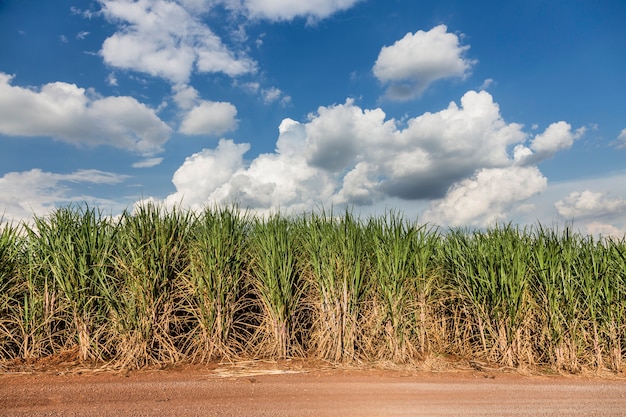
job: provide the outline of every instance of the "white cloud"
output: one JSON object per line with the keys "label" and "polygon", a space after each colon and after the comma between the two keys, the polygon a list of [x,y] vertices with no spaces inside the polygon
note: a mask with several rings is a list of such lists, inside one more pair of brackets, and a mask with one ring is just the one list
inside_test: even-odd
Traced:
{"label": "white cloud", "polygon": [[161,151],[161,147],[169,138],[171,130],[152,110],[132,97],[125,96],[99,97],[92,92],[68,83],[56,82],[47,84],[38,89],[23,88],[11,85],[11,76],[0,72],[0,133],[11,136],[49,136],[78,146],[85,145],[109,145],[148,155]]}
{"label": "white cloud", "polygon": [[[329,207],[357,206],[359,211],[384,207],[387,202],[422,207],[421,219],[443,225],[466,225],[483,226],[513,218],[523,219],[527,223],[574,214],[585,217],[578,227],[606,234],[624,229],[623,215],[626,210],[626,203],[621,197],[610,198],[605,194],[570,194],[572,184],[548,187],[547,180],[530,158],[536,161],[568,148],[585,129],[574,130],[565,122],[552,123],[544,132],[531,135],[524,132],[521,125],[503,120],[499,107],[488,92],[468,91],[458,103],[453,102],[438,112],[429,112],[399,122],[387,118],[382,109],[363,109],[350,99],[342,104],[320,107],[301,122],[285,118],[280,126],[275,152],[262,154],[248,162],[243,156],[250,148],[249,143],[237,144],[230,140],[221,140],[216,149],[206,149],[188,158],[172,177],[177,191],[166,198],[168,204],[180,203],[197,209],[207,204],[237,203],[261,213],[279,209],[284,212],[301,212],[322,206]],[[623,175],[606,182],[590,184],[589,189],[623,189]]]}
{"label": "white cloud", "polygon": [[[217,35],[182,5],[174,1],[158,0],[141,0],[137,1],[119,0],[100,0],[103,15],[110,21],[119,24],[119,30],[104,41],[100,52],[106,63],[112,66],[141,72],[166,79],[175,84],[183,84],[187,82],[194,68],[201,73],[212,72],[220,72],[233,77],[256,71],[256,63],[242,52],[235,52],[228,49]],[[195,10],[194,6],[204,8],[201,2],[187,1],[183,4]]]}
{"label": "white cloud", "polygon": [[276,87],[272,87],[267,89],[263,89],[262,92],[264,102],[269,103],[275,102],[276,101],[280,99],[283,95],[282,91]]}
{"label": "white cloud", "polygon": [[306,17],[309,23],[328,17],[337,12],[347,10],[361,0],[310,0],[306,1],[300,0],[241,0],[240,2],[226,1],[232,5],[237,4],[239,8],[244,8],[249,16],[255,18],[262,18],[279,21],[282,20],[291,20],[297,17]]}
{"label": "white cloud", "polygon": [[235,80],[233,83],[234,86],[238,86],[246,92],[255,95],[259,94],[261,98],[265,104],[271,104],[277,102],[284,106],[285,106],[291,103],[291,97],[278,88],[274,87],[262,88],[260,82],[251,82],[239,83]]}
{"label": "white cloud", "polygon": [[112,205],[114,203],[90,196],[73,194],[69,184],[119,184],[129,177],[97,170],[80,170],[67,174],[45,172],[39,169],[34,169],[26,172],[10,172],[0,178],[0,218],[6,222],[31,221],[34,215],[41,216],[46,215],[58,205],[67,204],[77,201],[83,201],[101,206]]}
{"label": "white cloud", "polygon": [[176,85],[172,87],[174,92],[173,97],[174,101],[178,106],[180,108],[184,110],[189,110],[200,102],[199,95],[198,91],[194,87],[187,85]]}
{"label": "white cloud", "polygon": [[118,86],[118,81],[114,73],[111,73],[107,76],[106,81],[109,86]]}
{"label": "white cloud", "polygon": [[580,128],[573,132],[570,124],[560,121],[549,125],[547,129],[541,134],[537,134],[531,142],[530,147],[522,146],[518,146],[515,150],[515,158],[520,165],[533,164],[551,157],[558,152],[569,148],[573,145],[574,141],[582,137],[586,130],[585,128]]}
{"label": "white cloud", "polygon": [[485,79],[479,88],[479,90],[485,90],[487,89],[494,84],[494,80],[492,78],[488,78],[486,79]]}
{"label": "white cloud", "polygon": [[623,197],[608,198],[604,193],[586,190],[571,192],[567,197],[556,202],[555,206],[559,215],[568,219],[585,218],[596,218],[609,215],[626,215],[626,201]]}
{"label": "white cloud", "polygon": [[621,149],[625,149],[626,147],[626,128],[621,131],[621,132],[618,136],[616,144],[617,148]]}
{"label": "white cloud", "polygon": [[385,142],[395,142],[397,133],[395,120],[385,120],[386,116],[382,109],[364,110],[355,105],[353,100],[348,100],[345,104],[328,107],[320,107],[316,113],[309,116],[310,120],[305,127],[305,142],[304,155],[309,165],[335,173],[340,173],[353,167],[355,163],[362,159],[369,159],[373,156],[370,151],[379,152],[383,150],[381,145]]}
{"label": "white cloud", "polygon": [[172,181],[178,191],[167,197],[167,202],[173,205],[181,203],[191,207],[201,207],[212,200],[212,194],[220,187],[227,183],[237,171],[243,168],[243,156],[251,147],[247,144],[236,144],[232,141],[222,139],[215,150],[206,149],[187,158],[174,174]]}
{"label": "white cloud", "polygon": [[235,129],[237,125],[237,110],[235,106],[227,102],[219,102],[203,101],[191,109],[184,118],[180,128],[180,132],[190,135],[218,135]]}
{"label": "white cloud", "polygon": [[179,132],[190,135],[218,135],[236,129],[238,122],[236,118],[237,110],[233,104],[226,102],[215,102],[200,99],[199,93],[194,87],[187,85],[173,85],[173,99],[179,108],[184,111]]}
{"label": "white cloud", "polygon": [[198,13],[202,13],[208,11],[215,2],[214,0],[178,0],[179,3],[189,10]]}
{"label": "white cloud", "polygon": [[[600,225],[610,225],[618,230],[626,230],[626,210],[619,211],[620,202],[626,195],[626,172],[614,172],[597,177],[579,178],[568,181],[550,181],[545,192],[531,197],[527,202],[534,205],[534,211],[527,213],[514,213],[511,219],[522,224],[533,224],[539,221],[545,225],[557,224],[567,226],[573,225],[576,230],[585,233],[600,234],[592,230],[600,230]],[[605,229],[604,235],[608,235]]]}
{"label": "white cloud", "polygon": [[90,10],[82,10],[74,6],[71,6],[70,9],[71,13],[75,15],[80,15],[88,19],[90,19],[96,15],[97,15],[97,13]]}
{"label": "white cloud", "polygon": [[611,224],[604,223],[595,221],[593,221],[585,225],[585,233],[591,235],[606,237],[614,237],[620,239],[624,238],[626,235],[626,229],[617,227]]}
{"label": "white cloud", "polygon": [[[260,83],[256,82],[245,82],[247,83],[240,84],[241,88],[245,91],[252,94],[257,94],[260,89]],[[234,85],[238,85],[235,81]]]}
{"label": "white cloud", "polygon": [[551,124],[544,133],[536,136],[531,144],[531,148],[534,152],[546,155],[552,155],[560,150],[567,149],[571,147],[575,138],[571,131],[571,126],[567,123],[562,121],[560,122]]}
{"label": "white cloud", "polygon": [[[554,203],[557,213],[567,222],[573,221],[574,225],[588,234],[599,236],[622,238],[626,236],[626,199],[621,196],[610,196],[614,193],[607,191],[592,191],[588,189],[582,191],[572,191],[565,197]],[[611,186],[613,190],[621,188],[623,193],[624,175],[607,180],[607,184],[618,181],[617,186]],[[605,188],[602,184],[605,179],[592,181],[589,185],[600,189]]]}
{"label": "white cloud", "polygon": [[132,166],[134,168],[148,168],[156,166],[160,164],[163,160],[163,158],[158,157],[160,158],[149,158],[133,163]]}
{"label": "white cloud", "polygon": [[512,166],[506,168],[484,169],[479,170],[472,178],[465,179],[454,185],[443,199],[434,203],[432,209],[427,211],[424,216],[425,221],[454,226],[466,225],[479,226],[486,226],[498,221],[504,221],[507,217],[508,212],[518,204],[525,208],[521,203],[532,196],[545,190],[547,186],[547,180],[536,167],[522,167]]}
{"label": "white cloud", "polygon": [[173,181],[178,191],[168,197],[166,201],[170,204],[182,201],[186,205],[196,208],[209,203],[225,203],[236,202],[245,207],[251,207],[260,212],[279,208],[286,211],[304,211],[320,203],[331,201],[334,184],[329,174],[308,165],[301,151],[304,139],[304,126],[287,118],[281,124],[276,153],[260,155],[249,164],[244,164],[243,155],[249,148],[248,144],[235,144],[229,140],[221,140],[216,150],[206,150],[187,159],[175,174]]}
{"label": "white cloud", "polygon": [[398,155],[411,155],[422,163],[409,163],[393,169],[397,176],[389,185],[395,191],[395,195],[406,198],[416,198],[422,196],[428,198],[440,198],[453,183],[473,174],[477,169],[506,167],[512,163],[508,151],[510,146],[524,141],[526,137],[521,125],[514,123],[507,123],[501,118],[499,106],[493,102],[492,96],[484,91],[479,92],[469,91],[461,98],[461,108],[453,102],[445,109],[436,113],[426,113],[408,121],[408,126],[402,133],[405,149],[395,150]]}
{"label": "white cloud", "polygon": [[446,25],[439,25],[427,32],[419,30],[415,34],[407,33],[404,38],[397,41],[392,45],[383,47],[380,52],[373,69],[374,74],[381,83],[388,84],[387,94],[389,98],[397,100],[404,100],[413,98],[420,95],[436,80],[447,78],[465,78],[475,61],[463,57],[470,46],[461,46],[459,38],[456,34],[448,33]]}
{"label": "white cloud", "polygon": [[[289,212],[307,210],[320,206],[375,205],[387,200],[400,198],[410,201],[441,199],[442,214],[439,220],[456,225],[457,217],[479,223],[501,217],[506,211],[526,207],[524,200],[545,188],[545,179],[535,167],[518,167],[507,151],[513,145],[523,143],[527,136],[518,124],[505,122],[501,117],[498,106],[487,92],[470,92],[463,96],[460,107],[454,103],[436,113],[427,113],[408,120],[405,128],[399,129],[396,120],[389,120],[381,109],[362,109],[349,99],[343,104],[320,108],[302,123],[287,118],[281,123],[275,152],[260,155],[247,164],[242,157],[249,144],[236,145],[230,141],[222,141],[216,150],[208,149],[188,159],[175,174],[174,181],[177,191],[166,199],[169,203],[178,202],[184,197],[185,204],[195,205],[236,202],[257,210],[278,209]],[[472,209],[455,211],[447,207],[454,201],[477,201]]]}

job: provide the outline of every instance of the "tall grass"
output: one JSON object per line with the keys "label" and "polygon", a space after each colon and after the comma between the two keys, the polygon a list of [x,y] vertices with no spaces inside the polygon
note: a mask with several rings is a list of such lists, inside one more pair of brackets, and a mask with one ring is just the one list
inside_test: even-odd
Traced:
{"label": "tall grass", "polygon": [[190,343],[189,347],[191,354],[201,360],[228,359],[244,351],[243,340],[249,331],[245,322],[241,320],[246,310],[246,304],[244,275],[246,272],[248,243],[247,239],[249,231],[248,216],[234,207],[216,208],[206,209],[192,222],[191,241],[189,248],[189,271],[184,276],[189,299],[190,314],[196,326],[190,333]]}
{"label": "tall grass", "polygon": [[611,273],[604,281],[604,303],[605,311],[603,316],[606,320],[602,330],[608,340],[608,349],[612,367],[613,370],[618,371],[622,369],[623,348],[626,346],[626,237],[619,240],[613,240],[609,241],[607,255]]}
{"label": "tall grass", "polygon": [[261,318],[260,322],[261,336],[260,342],[261,346],[268,345],[267,349],[270,355],[285,358],[297,352],[298,346],[294,343],[297,323],[296,319],[301,296],[304,290],[296,264],[296,254],[294,223],[278,214],[274,214],[266,219],[255,219],[251,233],[250,264],[250,274],[251,284],[260,303],[261,309]]}
{"label": "tall grass", "polygon": [[112,253],[116,230],[96,210],[85,207],[57,209],[49,218],[35,218],[35,229],[28,229],[32,241],[37,243],[36,250],[43,273],[49,275],[66,303],[69,323],[76,335],[81,359],[85,360],[99,358],[98,333],[106,317],[103,307],[100,291],[100,284],[104,281],[110,265],[110,257]]}
{"label": "tall grass", "polygon": [[414,240],[419,229],[394,213],[389,213],[384,217],[370,219],[366,232],[372,255],[371,264],[371,279],[375,286],[375,292],[378,296],[379,314],[378,326],[383,330],[382,339],[386,342],[381,356],[386,357],[396,362],[402,362],[414,356],[417,347],[412,344],[411,334],[416,323],[415,308],[416,295],[414,282],[417,278],[413,262],[414,248]]}
{"label": "tall grass", "polygon": [[234,207],[212,207],[197,213],[146,203],[114,220],[87,206],[62,207],[46,217],[36,218],[32,225],[4,226],[0,231],[0,361],[23,361],[72,352],[82,361],[105,362],[115,367],[136,368],[177,363],[234,360],[247,355],[259,358],[315,358],[337,363],[388,361],[407,364],[447,354],[514,367],[543,366],[562,372],[589,370],[623,372],[626,341],[626,239],[597,239],[565,230],[501,225],[484,230],[442,229],[410,221],[394,212],[361,220],[348,211],[338,215],[325,211],[293,217],[276,214],[260,218]]}
{"label": "tall grass", "polygon": [[469,316],[468,343],[472,345],[471,350],[480,352],[483,357],[509,366],[513,366],[528,360],[530,336],[526,331],[526,321],[531,320],[530,313],[533,308],[529,285],[529,261],[531,256],[529,234],[509,225],[496,227],[486,232],[478,231],[471,234],[460,230],[455,230],[448,235],[444,245],[445,261],[450,279],[451,288],[455,289],[461,303]]}
{"label": "tall grass", "polygon": [[364,228],[351,213],[347,212],[341,218],[335,218],[332,213],[312,214],[303,225],[303,237],[304,255],[306,259],[306,273],[312,288],[312,299],[310,303],[314,309],[313,337],[316,353],[320,358],[336,362],[343,362],[358,359],[359,340],[362,336],[359,322],[364,319],[364,304],[368,289],[367,262],[365,253]]}
{"label": "tall grass", "polygon": [[[0,230],[0,358],[5,358],[10,357],[15,354],[16,350],[15,338],[14,334],[15,330],[15,324],[12,320],[14,306],[17,289],[20,285],[18,278],[19,252],[18,238],[16,228],[11,225],[5,225]],[[3,220],[0,216],[0,226]]]}
{"label": "tall grass", "polygon": [[3,338],[8,342],[3,344],[3,353],[10,351],[11,355],[5,358],[21,358],[27,360],[33,359],[56,353],[67,345],[67,338],[66,307],[59,302],[60,298],[53,278],[45,268],[36,246],[29,239],[19,236],[13,243],[13,250],[18,250],[15,259],[17,265],[13,267],[13,278],[7,291],[8,299],[7,309],[2,314],[2,324]]}
{"label": "tall grass", "polygon": [[114,256],[114,271],[109,276],[105,287],[111,327],[109,350],[112,356],[121,360],[125,367],[139,367],[151,364],[173,363],[183,359],[181,329],[185,324],[182,289],[184,282],[181,277],[189,268],[188,255],[191,219],[190,214],[176,208],[167,211],[163,207],[149,203],[136,208],[135,213],[125,212],[121,218]]}
{"label": "tall grass", "polygon": [[598,241],[589,236],[574,235],[569,228],[562,233],[554,230],[539,229],[534,241],[534,272],[537,279],[545,314],[545,326],[548,339],[550,360],[557,367],[576,371],[582,366],[581,361],[589,365],[594,364],[597,369],[603,368],[605,357],[610,361],[612,369],[621,369],[622,343],[624,334],[625,280],[623,250],[623,241]]}
{"label": "tall grass", "polygon": [[448,297],[443,291],[443,268],[440,259],[442,252],[442,245],[443,241],[439,229],[423,224],[410,224],[412,231],[412,244],[410,252],[412,270],[414,277],[412,284],[414,288],[416,327],[413,334],[415,340],[414,344],[419,348],[419,352],[422,357],[431,349],[445,350],[446,317],[441,310]]}
{"label": "tall grass", "polygon": [[[19,249],[17,232],[16,228],[11,225],[7,225],[0,229],[0,308],[6,308],[8,302],[9,292],[15,278],[18,264],[18,258]],[[0,216],[0,224],[2,224],[2,219]]]}

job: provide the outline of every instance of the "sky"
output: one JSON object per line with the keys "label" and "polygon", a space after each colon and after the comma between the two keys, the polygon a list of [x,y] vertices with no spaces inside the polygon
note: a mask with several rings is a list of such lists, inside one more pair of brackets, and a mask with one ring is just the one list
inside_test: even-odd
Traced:
{"label": "sky", "polygon": [[486,1],[446,0],[68,0],[46,1],[0,0],[0,216],[3,222],[28,221],[64,205],[85,203],[114,215],[143,201],[195,209],[233,203],[261,214],[278,211],[291,215],[323,209],[369,216],[397,210],[410,219],[446,227],[482,228],[504,223],[558,227],[571,224],[585,234],[624,236],[626,229],[626,4],[621,0]]}

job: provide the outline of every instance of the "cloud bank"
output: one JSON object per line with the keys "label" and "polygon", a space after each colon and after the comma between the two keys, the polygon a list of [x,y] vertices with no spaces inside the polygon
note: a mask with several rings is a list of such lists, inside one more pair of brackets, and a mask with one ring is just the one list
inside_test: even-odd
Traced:
{"label": "cloud bank", "polygon": [[85,146],[108,145],[147,155],[158,153],[171,134],[171,129],[156,115],[155,111],[131,97],[125,96],[101,97],[91,90],[86,90],[75,85],[62,82],[48,83],[37,89],[20,87],[11,85],[12,76],[0,72],[0,133],[11,136],[49,136],[77,146]]}
{"label": "cloud bank", "polygon": [[568,124],[558,122],[532,138],[522,130],[522,125],[504,122],[497,104],[489,93],[469,91],[460,99],[460,106],[452,101],[447,108],[434,113],[426,113],[408,120],[403,128],[395,119],[388,119],[381,109],[362,109],[351,99],[342,104],[319,108],[303,122],[286,119],[281,123],[275,152],[262,154],[247,162],[244,156],[251,146],[223,139],[215,149],[206,149],[189,157],[173,176],[176,191],[164,200],[169,204],[182,204],[195,208],[208,204],[234,202],[261,212],[280,209],[285,212],[297,212],[321,206],[366,206],[392,199],[431,202],[431,209],[423,213],[429,221],[447,225],[468,224],[481,226],[503,219],[532,196],[545,190],[548,182],[535,165],[519,164],[519,147],[524,147],[526,157],[534,156],[536,161],[552,153],[545,150],[562,149],[572,144],[574,134]]}
{"label": "cloud bank", "polygon": [[604,216],[608,216],[621,213],[626,212],[626,200],[621,197],[610,198],[603,193],[585,190],[583,191],[577,191],[570,193],[567,197],[556,202],[555,206],[559,214],[564,217],[570,219]]}
{"label": "cloud bank", "polygon": [[235,14],[243,16],[247,19],[266,19],[272,21],[288,21],[302,16],[310,23],[326,18],[337,12],[350,8],[360,0],[319,0],[313,1],[291,0],[180,0],[176,1],[160,0],[99,0],[102,15],[109,21],[118,25],[118,30],[104,41],[100,53],[106,64],[116,68],[136,71],[165,79],[174,84],[187,84],[192,73],[221,73],[231,77],[235,77],[256,72],[258,65],[245,51],[226,44],[200,17],[205,15],[218,5],[222,5]]}
{"label": "cloud bank", "polygon": [[74,184],[78,183],[95,185],[100,184],[107,184],[111,185],[120,183],[126,180],[127,176],[96,170],[80,170],[67,174],[46,172],[38,169],[22,172],[10,172],[0,178],[0,196],[2,196],[2,211],[0,215],[0,220],[9,221],[16,219],[32,220],[34,215],[43,216],[60,204],[69,204],[77,201],[84,202],[100,206],[117,206],[118,203],[83,195],[73,195],[68,184]]}

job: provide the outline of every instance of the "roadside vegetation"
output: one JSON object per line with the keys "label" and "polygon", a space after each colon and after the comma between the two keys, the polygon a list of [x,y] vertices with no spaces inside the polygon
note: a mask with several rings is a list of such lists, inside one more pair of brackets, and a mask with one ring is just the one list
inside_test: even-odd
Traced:
{"label": "roadside vegetation", "polygon": [[80,361],[128,369],[190,362],[201,363],[249,358],[311,358],[337,363],[416,363],[438,355],[466,358],[512,368],[545,367],[560,372],[595,370],[624,372],[623,356],[626,343],[626,240],[598,238],[540,226],[523,228],[503,224],[486,230],[441,229],[412,221],[395,212],[362,220],[349,213],[322,212],[290,216],[275,214],[261,218],[234,207],[211,207],[197,213],[147,204],[113,219],[87,206],[61,207],[49,216],[35,219],[31,224],[7,225],[0,230],[0,362],[7,364],[74,352]]}

